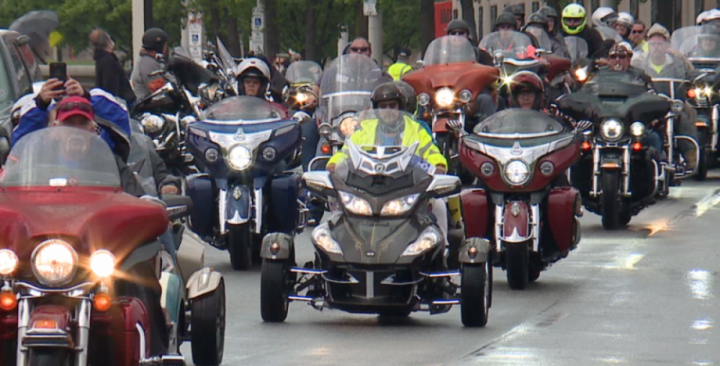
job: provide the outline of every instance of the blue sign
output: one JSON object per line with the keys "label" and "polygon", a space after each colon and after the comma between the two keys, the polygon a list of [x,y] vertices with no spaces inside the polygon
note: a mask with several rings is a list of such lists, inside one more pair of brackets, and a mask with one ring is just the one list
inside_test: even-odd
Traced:
{"label": "blue sign", "polygon": [[258,28],[262,27],[262,18],[260,17],[255,17],[254,19],[254,23],[255,27],[259,27]]}
{"label": "blue sign", "polygon": [[198,44],[200,42],[199,37],[199,35],[197,34],[193,34],[192,37],[192,43],[194,44]]}

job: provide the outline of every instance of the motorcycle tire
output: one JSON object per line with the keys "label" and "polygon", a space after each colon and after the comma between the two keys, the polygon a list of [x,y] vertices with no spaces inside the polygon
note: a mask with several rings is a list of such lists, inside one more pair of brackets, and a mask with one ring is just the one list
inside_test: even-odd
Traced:
{"label": "motorcycle tire", "polygon": [[505,264],[507,280],[510,288],[514,290],[524,290],[529,282],[529,260],[528,243],[513,243],[505,245]]}
{"label": "motorcycle tire", "polygon": [[205,365],[212,366],[221,365],[224,352],[224,342],[226,323],[226,302],[224,281],[221,281],[217,289],[213,292],[192,300],[191,307],[191,346],[193,362],[195,365],[204,366]]}
{"label": "motorcycle tire", "polygon": [[709,148],[701,148],[700,156],[695,177],[695,180],[700,181],[704,181],[707,177],[710,161],[709,157],[710,153]]}
{"label": "motorcycle tire", "polygon": [[275,261],[263,260],[261,272],[261,292],[260,296],[261,308],[261,317],[266,322],[284,322],[287,317],[289,306],[289,302],[288,298],[289,292],[288,268],[284,261]]}
{"label": "motorcycle tire", "polygon": [[619,189],[620,177],[618,171],[602,171],[602,196],[601,207],[602,225],[605,230],[616,230],[621,228],[629,222],[629,220],[620,219],[623,214],[619,194]]}
{"label": "motorcycle tire", "polygon": [[469,327],[484,327],[487,323],[489,315],[490,299],[490,295],[492,291],[492,285],[489,273],[493,269],[489,263],[485,263],[477,265],[464,265],[461,269],[461,319],[464,326]]}
{"label": "motorcycle tire", "polygon": [[64,349],[51,349],[34,349],[29,351],[28,358],[28,366],[70,366],[68,351]]}
{"label": "motorcycle tire", "polygon": [[228,249],[230,256],[232,266],[234,270],[246,270],[250,268],[252,264],[253,250],[253,237],[250,228],[250,223],[246,223],[239,225],[228,225]]}

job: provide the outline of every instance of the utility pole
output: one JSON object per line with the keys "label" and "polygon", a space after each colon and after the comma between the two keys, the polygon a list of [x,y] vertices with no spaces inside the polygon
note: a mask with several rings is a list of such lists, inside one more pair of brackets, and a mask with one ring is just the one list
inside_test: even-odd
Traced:
{"label": "utility pole", "polygon": [[144,25],[145,29],[149,29],[154,27],[153,5],[153,0],[144,0]]}
{"label": "utility pole", "polygon": [[365,0],[364,5],[364,13],[368,18],[368,31],[369,41],[371,45],[372,56],[382,68],[383,62],[383,25],[381,12],[377,10],[377,0]]}
{"label": "utility pole", "polygon": [[133,64],[137,64],[139,57],[139,52],[142,47],[142,37],[144,33],[145,29],[144,25],[145,21],[144,16],[144,12],[145,0],[132,0],[132,48],[133,56],[132,54]]}

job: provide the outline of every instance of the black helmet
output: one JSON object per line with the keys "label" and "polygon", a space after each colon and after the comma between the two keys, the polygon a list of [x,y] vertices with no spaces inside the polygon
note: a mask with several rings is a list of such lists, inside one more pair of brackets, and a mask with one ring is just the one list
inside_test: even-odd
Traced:
{"label": "black helmet", "polygon": [[403,47],[404,48],[400,48],[398,52],[398,56],[405,57],[410,57],[411,55],[412,54],[410,49]]}
{"label": "black helmet", "polygon": [[530,15],[526,24],[526,27],[532,25],[539,25],[543,27],[543,28],[547,30],[547,17],[544,15],[538,12],[537,12]]}
{"label": "black helmet", "polygon": [[147,50],[158,52],[162,52],[166,44],[169,40],[169,36],[164,30],[157,28],[151,28],[145,32],[142,38],[142,47]]}
{"label": "black helmet", "polygon": [[404,100],[403,101],[404,106],[403,110],[411,114],[414,114],[417,108],[417,95],[414,89],[410,84],[402,80],[398,80],[393,82],[398,88],[400,90]]}
{"label": "black helmet", "polygon": [[558,15],[557,11],[553,8],[548,6],[543,6],[545,7],[540,8],[537,12],[543,15],[547,18],[554,18],[557,20],[559,16]]}
{"label": "black helmet", "polygon": [[516,27],[516,22],[515,17],[512,13],[508,12],[502,12],[497,18],[495,24],[495,28],[497,31],[497,27],[501,25],[508,25],[514,28]]}
{"label": "black helmet", "polygon": [[470,28],[468,24],[464,20],[460,19],[453,19],[448,25],[446,29],[446,33],[448,34],[453,30],[465,30],[468,34],[469,36],[470,32]]}
{"label": "black helmet", "polygon": [[517,4],[512,6],[512,12],[514,16],[520,16],[524,17],[526,13],[525,11],[525,7],[524,6],[520,4]]}
{"label": "black helmet", "polygon": [[405,110],[405,99],[401,90],[394,82],[387,82],[381,84],[374,89],[372,93],[371,100],[373,108],[377,109],[380,102],[395,100],[399,103],[399,107],[401,110]]}

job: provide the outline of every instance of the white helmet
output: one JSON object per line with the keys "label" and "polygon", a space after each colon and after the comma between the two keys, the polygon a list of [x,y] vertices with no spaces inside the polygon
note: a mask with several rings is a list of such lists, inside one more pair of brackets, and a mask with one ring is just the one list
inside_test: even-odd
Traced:
{"label": "white helmet", "polygon": [[271,75],[270,70],[266,63],[260,59],[256,58],[246,58],[236,67],[235,74],[236,78],[240,78],[241,75],[251,69],[255,69],[258,71],[255,73],[258,76],[264,76],[266,80],[270,81]]}
{"label": "white helmet", "polygon": [[619,12],[616,20],[616,24],[620,24],[628,28],[630,30],[635,22],[635,21],[634,17],[630,14],[626,12]]}
{"label": "white helmet", "polygon": [[696,19],[696,23],[697,25],[701,25],[711,21],[714,20],[720,19],[720,11],[716,8],[700,13]]}
{"label": "white helmet", "polygon": [[599,7],[593,13],[592,17],[592,21],[595,26],[609,26],[612,24],[607,23],[605,19],[609,17],[614,18],[618,15],[612,8],[608,7]]}

